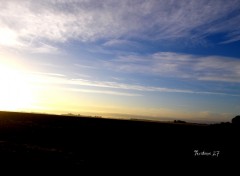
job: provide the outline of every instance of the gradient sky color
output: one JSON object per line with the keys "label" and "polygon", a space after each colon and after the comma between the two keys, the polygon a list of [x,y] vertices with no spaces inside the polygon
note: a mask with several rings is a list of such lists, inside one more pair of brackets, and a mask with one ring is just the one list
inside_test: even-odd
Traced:
{"label": "gradient sky color", "polygon": [[106,117],[123,118],[139,118],[159,120],[167,120],[180,119],[192,122],[207,123],[229,121],[240,113],[240,0],[200,0],[123,0],[119,1],[111,0],[35,0],[0,0],[0,79],[1,83],[0,92],[0,110],[5,110],[56,113],[71,113],[91,115],[102,115]]}

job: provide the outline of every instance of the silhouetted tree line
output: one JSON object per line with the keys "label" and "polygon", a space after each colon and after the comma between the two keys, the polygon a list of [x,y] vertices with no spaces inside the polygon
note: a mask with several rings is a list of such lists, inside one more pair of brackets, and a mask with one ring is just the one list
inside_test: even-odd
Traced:
{"label": "silhouetted tree line", "polygon": [[[240,115],[238,115],[232,119],[231,123],[229,122],[221,122],[220,125],[231,125],[232,122],[232,125],[237,126],[239,126],[240,128]],[[174,120],[174,123],[188,123],[186,121],[180,120]]]}
{"label": "silhouetted tree line", "polygon": [[174,123],[186,123],[186,121],[178,120],[174,120]]}
{"label": "silhouetted tree line", "polygon": [[232,119],[232,124],[235,125],[240,126],[240,115],[237,116]]}
{"label": "silhouetted tree line", "polygon": [[237,117],[232,118],[231,122],[222,122],[219,124],[212,124],[215,126],[220,126],[218,125],[222,126],[235,127],[239,128],[240,126],[240,115],[235,116]]}

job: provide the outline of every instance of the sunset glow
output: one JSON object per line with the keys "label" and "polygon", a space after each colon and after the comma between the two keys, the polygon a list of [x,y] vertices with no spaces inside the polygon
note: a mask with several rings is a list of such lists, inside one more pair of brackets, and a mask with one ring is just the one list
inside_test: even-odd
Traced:
{"label": "sunset glow", "polygon": [[0,102],[0,109],[3,110],[16,110],[27,109],[31,107],[31,106],[34,101],[34,94],[30,84],[25,80],[24,74],[19,71],[14,69],[9,69],[6,65],[4,66],[0,66],[0,81],[1,79],[0,94],[1,99]]}
{"label": "sunset glow", "polygon": [[87,114],[118,118],[138,118],[160,120],[182,119],[194,122],[210,122],[228,121],[240,112],[240,34],[240,2],[235,0],[223,1],[208,0],[194,1],[183,0],[167,1],[162,0],[138,1],[99,1],[93,0],[85,1],[77,0],[73,2],[68,0],[54,1],[43,0],[39,1],[24,0],[20,1],[1,1],[0,22],[0,110],[25,111],[35,112]]}

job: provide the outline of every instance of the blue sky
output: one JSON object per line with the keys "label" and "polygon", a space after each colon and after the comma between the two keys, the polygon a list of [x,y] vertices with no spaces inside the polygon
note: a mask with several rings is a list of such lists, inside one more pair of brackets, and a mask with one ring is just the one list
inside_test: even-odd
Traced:
{"label": "blue sky", "polygon": [[108,117],[130,118],[134,117],[159,120],[165,120],[182,119],[188,121],[206,123],[228,121],[239,113],[240,109],[240,0],[234,0],[203,0],[199,1],[191,0],[139,0],[123,1],[105,0],[101,1],[91,0],[45,0],[39,1],[21,0],[23,1],[11,0],[0,2],[0,68],[1,80],[6,86],[0,89],[1,102],[0,109],[5,110],[18,110],[55,113],[75,113],[101,115]]}

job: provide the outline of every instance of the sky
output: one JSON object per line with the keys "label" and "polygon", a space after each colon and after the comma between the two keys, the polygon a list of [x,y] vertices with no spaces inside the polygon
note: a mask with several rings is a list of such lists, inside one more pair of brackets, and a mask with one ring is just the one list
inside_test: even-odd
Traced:
{"label": "sky", "polygon": [[227,122],[240,113],[240,0],[142,0],[123,0],[119,1],[111,0],[20,0],[0,0],[0,110],[38,112],[59,114],[70,113],[86,115],[95,115],[114,118],[135,118],[165,121],[178,120],[185,120],[189,122],[206,123]]}

